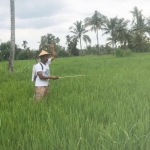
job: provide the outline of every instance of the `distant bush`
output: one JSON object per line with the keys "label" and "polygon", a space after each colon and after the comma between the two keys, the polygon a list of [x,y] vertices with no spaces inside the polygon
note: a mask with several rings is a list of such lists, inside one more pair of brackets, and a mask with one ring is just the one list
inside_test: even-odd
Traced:
{"label": "distant bush", "polygon": [[119,49],[116,49],[115,53],[116,57],[123,57],[124,55],[124,53],[122,49],[118,48]]}
{"label": "distant bush", "polygon": [[57,54],[57,57],[69,57],[69,53],[67,51],[63,50],[59,50]]}
{"label": "distant bush", "polygon": [[130,56],[132,53],[133,52],[129,49],[126,49],[125,52],[126,56]]}
{"label": "distant bush", "polygon": [[115,53],[116,57],[123,57],[130,56],[132,53],[133,52],[129,49],[124,50],[120,48],[119,48],[117,49],[116,49]]}

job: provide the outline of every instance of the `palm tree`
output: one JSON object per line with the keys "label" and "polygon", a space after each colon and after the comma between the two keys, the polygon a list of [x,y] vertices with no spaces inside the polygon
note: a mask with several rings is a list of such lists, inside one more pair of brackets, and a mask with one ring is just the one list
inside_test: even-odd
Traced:
{"label": "palm tree", "polygon": [[150,46],[149,39],[148,37],[147,39],[147,36],[143,34],[142,36],[140,33],[141,32],[134,32],[136,33],[132,34],[130,41],[130,43],[136,52],[141,52],[142,50],[142,52],[146,51],[148,46]]}
{"label": "palm tree", "polygon": [[146,17],[147,25],[147,31],[146,31],[150,36],[150,17],[148,17],[147,19]]}
{"label": "palm tree", "polygon": [[49,44],[53,44],[51,43],[55,44],[55,36],[51,34],[47,34],[46,39],[47,39],[47,43]]}
{"label": "palm tree", "polygon": [[122,43],[125,50],[126,48],[126,47],[129,37],[129,30],[127,28],[128,22],[129,24],[129,20],[126,20],[123,18],[119,19],[118,20],[118,21],[116,29],[118,36],[117,34],[117,39],[120,44],[122,45]]}
{"label": "palm tree", "polygon": [[[129,31],[127,27],[127,26],[129,22],[129,20],[125,20],[124,18],[118,19],[116,16],[115,18],[111,18],[109,21],[108,19],[105,25],[105,28],[102,29],[106,32],[103,33],[103,35],[106,34],[110,34],[111,37],[107,38],[107,41],[109,41],[108,44],[113,46],[113,51],[114,49],[115,48],[117,43],[121,45],[123,45],[124,49],[126,49],[126,46],[129,40]],[[114,54],[114,51],[113,52]]]}
{"label": "palm tree", "polygon": [[104,26],[103,30],[104,31],[103,35],[107,34],[111,34],[110,35],[112,39],[112,41],[113,51],[115,46],[116,48],[117,38],[117,33],[118,35],[117,31],[118,19],[117,17],[113,18],[110,18],[110,21],[108,18],[105,24],[105,28]]}
{"label": "palm tree", "polygon": [[142,10],[138,10],[137,6],[136,8],[135,6],[133,11],[130,11],[131,14],[132,12],[133,17],[132,26],[133,24],[132,30],[133,32],[136,31],[140,32],[141,35],[146,32],[149,33],[150,33],[150,18],[145,18],[142,13]]}
{"label": "palm tree", "polygon": [[52,44],[56,44],[56,40],[54,35],[48,33],[48,34],[41,37],[41,41],[38,43],[40,43],[39,48],[41,52],[42,49],[50,51],[50,49],[48,45],[49,44],[54,43]]}
{"label": "palm tree", "polygon": [[143,16],[142,11],[143,10],[139,10],[137,9],[139,8],[135,7],[132,9],[134,10],[129,12],[133,15],[132,28],[132,32],[133,36],[131,37],[134,38],[130,40],[132,44],[133,42],[134,48],[136,44],[136,50],[140,51],[141,48],[141,51],[145,51],[142,49],[144,48],[146,43],[147,43],[146,33],[150,33],[149,19],[147,19]]}
{"label": "palm tree", "polygon": [[68,34],[66,37],[66,44],[69,44],[71,40],[71,38]]}
{"label": "palm tree", "polygon": [[133,15],[133,19],[132,24],[136,24],[138,27],[139,23],[139,17],[142,16],[142,10],[138,10],[138,9],[139,8],[135,7],[132,9],[134,10],[129,12]]}
{"label": "palm tree", "polygon": [[69,52],[70,55],[71,53],[70,46],[69,45],[71,41],[71,38],[68,34],[66,37],[66,43],[65,44],[67,45],[67,49]]}
{"label": "palm tree", "polygon": [[94,31],[96,34],[97,43],[97,47],[99,47],[99,43],[98,30],[101,30],[105,23],[106,19],[106,17],[97,11],[95,11],[93,16],[91,17],[89,17],[85,18],[84,23],[85,21],[85,27],[91,26],[89,27],[91,27],[91,31]]}
{"label": "palm tree", "polygon": [[55,39],[56,45],[58,45],[60,41],[60,39],[58,37]]}
{"label": "palm tree", "polygon": [[109,42],[105,43],[109,46],[113,45],[114,41],[115,40],[111,37],[107,37],[109,38],[105,39]]}
{"label": "palm tree", "polygon": [[15,0],[10,0],[10,4],[11,14],[11,45],[10,50],[9,63],[8,68],[10,72],[12,72],[14,67],[14,63],[15,49]]}
{"label": "palm tree", "polygon": [[69,53],[69,55],[78,56],[79,54],[79,50],[77,49],[77,45],[78,41],[75,37],[74,39],[72,38],[68,35],[67,34],[66,39],[67,49]]}
{"label": "palm tree", "polygon": [[39,49],[42,49],[45,45],[46,41],[47,43],[47,39],[46,35],[45,35],[41,37],[41,42],[40,40],[39,44],[40,42]]}
{"label": "palm tree", "polygon": [[136,8],[135,6],[132,12],[131,10],[130,12],[133,16],[132,26],[133,24],[132,30],[133,32],[136,31],[140,32],[141,36],[146,30],[147,25],[145,17],[142,15],[142,10],[138,10],[137,6]]}
{"label": "palm tree", "polygon": [[27,47],[28,42],[27,41],[23,41],[22,47],[23,45],[24,49]]}
{"label": "palm tree", "polygon": [[76,41],[78,41],[79,39],[80,43],[80,48],[82,52],[82,45],[81,40],[82,38],[87,45],[87,43],[88,41],[91,45],[91,40],[89,36],[85,34],[86,32],[87,34],[88,30],[86,30],[84,25],[82,25],[82,21],[76,21],[74,24],[74,26],[72,26],[68,29],[72,30],[70,32],[74,34],[71,38],[75,40]]}

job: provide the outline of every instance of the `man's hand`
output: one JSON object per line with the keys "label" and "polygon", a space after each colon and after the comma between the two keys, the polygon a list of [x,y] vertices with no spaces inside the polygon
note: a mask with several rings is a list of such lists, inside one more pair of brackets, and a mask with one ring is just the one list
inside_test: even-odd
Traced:
{"label": "man's hand", "polygon": [[52,79],[55,80],[59,79],[59,77],[55,76],[54,75]]}

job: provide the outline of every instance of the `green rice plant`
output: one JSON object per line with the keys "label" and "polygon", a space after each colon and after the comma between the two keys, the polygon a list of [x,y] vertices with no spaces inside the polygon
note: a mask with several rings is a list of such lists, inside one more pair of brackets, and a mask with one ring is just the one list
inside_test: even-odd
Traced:
{"label": "green rice plant", "polygon": [[150,80],[149,76],[150,72],[150,64],[149,66],[150,53],[146,53],[144,54],[134,54],[130,57],[126,57],[118,59],[110,55],[106,56],[91,56],[64,58],[57,58],[51,65],[50,69],[51,75],[68,76],[79,75],[81,74],[85,76],[70,78],[64,78],[54,81],[50,81],[50,95],[41,102],[36,104],[33,100],[34,84],[31,80],[32,65],[34,64],[34,60],[30,61],[26,60],[22,61],[15,61],[15,69],[13,73],[9,73],[7,70],[7,62],[1,62],[0,65],[0,134],[0,149],[5,150],[57,150],[139,150],[150,150],[150,97],[149,93],[150,85]]}

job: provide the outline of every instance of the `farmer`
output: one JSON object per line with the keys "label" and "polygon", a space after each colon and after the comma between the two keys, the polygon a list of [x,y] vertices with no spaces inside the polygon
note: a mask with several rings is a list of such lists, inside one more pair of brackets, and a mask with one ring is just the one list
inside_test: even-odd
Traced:
{"label": "farmer", "polygon": [[50,88],[49,90],[49,79],[51,79],[55,80],[59,78],[55,76],[50,76],[50,72],[49,65],[54,59],[56,55],[56,53],[54,49],[54,45],[52,44],[48,45],[50,46],[52,53],[51,58],[49,53],[43,50],[41,52],[39,55],[39,57],[41,60],[41,62],[36,65],[35,68],[37,76],[35,80],[35,90],[34,99],[36,99],[38,101],[43,100],[41,99],[45,97],[48,96]]}

